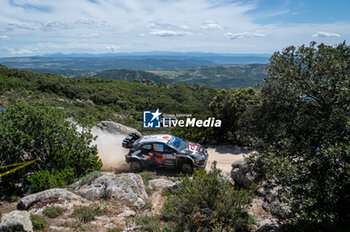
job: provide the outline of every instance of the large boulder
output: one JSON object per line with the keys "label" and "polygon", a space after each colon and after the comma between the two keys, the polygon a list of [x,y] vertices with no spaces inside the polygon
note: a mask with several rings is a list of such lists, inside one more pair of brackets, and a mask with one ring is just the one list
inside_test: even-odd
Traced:
{"label": "large boulder", "polygon": [[101,176],[97,178],[89,184],[84,185],[75,189],[75,191],[79,193],[96,199],[100,199],[104,197],[108,194],[108,197],[119,199],[124,199],[134,203],[139,207],[143,206],[144,201],[148,199],[148,196],[145,189],[141,176],[133,173],[125,173],[117,175],[109,172],[102,172]]}
{"label": "large boulder", "polygon": [[172,181],[163,179],[154,179],[149,181],[149,186],[156,189],[161,189],[173,187],[176,184]]}
{"label": "large boulder", "polygon": [[103,131],[104,131],[108,132],[112,134],[123,134],[127,135],[133,133],[134,133],[140,136],[141,138],[142,134],[140,132],[133,128],[128,127],[123,125],[122,124],[111,121],[103,121],[98,124],[95,126]]}
{"label": "large boulder", "polygon": [[2,215],[0,225],[0,231],[18,231],[33,232],[33,226],[31,221],[29,212],[25,211],[16,210]]}
{"label": "large boulder", "polygon": [[71,203],[74,205],[87,205],[91,203],[91,202],[74,193],[71,192],[66,189],[60,188],[54,188],[26,196],[20,199],[20,200],[17,205],[17,209],[22,210],[26,210],[36,203],[40,202],[44,205],[48,203],[53,203],[53,201],[58,202],[62,202]]}
{"label": "large boulder", "polygon": [[234,181],[234,183],[241,187],[248,188],[249,188],[254,181],[254,173],[252,173],[250,169],[246,163],[243,159],[239,160],[238,160],[232,164],[231,176]]}

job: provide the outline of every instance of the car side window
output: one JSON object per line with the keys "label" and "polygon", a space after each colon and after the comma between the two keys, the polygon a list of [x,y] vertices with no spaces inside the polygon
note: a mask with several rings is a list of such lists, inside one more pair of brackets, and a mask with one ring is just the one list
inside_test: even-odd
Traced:
{"label": "car side window", "polygon": [[152,148],[152,144],[143,144],[141,147],[142,150],[151,150]]}
{"label": "car side window", "polygon": [[154,143],[153,146],[153,150],[157,152],[164,152],[164,144],[158,143]]}
{"label": "car side window", "polygon": [[171,154],[175,153],[173,149],[166,145],[164,147],[164,153]]}

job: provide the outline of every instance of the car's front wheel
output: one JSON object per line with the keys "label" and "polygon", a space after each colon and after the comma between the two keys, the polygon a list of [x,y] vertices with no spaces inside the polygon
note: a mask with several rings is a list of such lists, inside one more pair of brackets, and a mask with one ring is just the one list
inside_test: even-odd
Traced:
{"label": "car's front wheel", "polygon": [[193,166],[189,163],[183,163],[181,167],[182,172],[186,174],[192,174],[193,170]]}
{"label": "car's front wheel", "polygon": [[130,164],[130,168],[132,171],[133,172],[138,173],[136,172],[141,172],[143,168],[141,162],[139,161],[132,161]]}

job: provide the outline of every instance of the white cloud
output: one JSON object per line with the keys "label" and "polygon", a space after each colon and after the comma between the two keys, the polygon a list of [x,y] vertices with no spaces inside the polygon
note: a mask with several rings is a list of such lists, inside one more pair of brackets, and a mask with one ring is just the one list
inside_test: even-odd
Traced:
{"label": "white cloud", "polygon": [[265,37],[266,35],[266,34],[255,32],[242,32],[234,33],[228,32],[230,33],[226,33],[225,36],[232,40],[237,39],[248,38]]}
{"label": "white cloud", "polygon": [[94,38],[99,37],[99,34],[95,33],[92,33],[88,34],[82,34],[78,37],[83,38]]}
{"label": "white cloud", "polygon": [[96,27],[100,28],[101,27],[107,27],[110,25],[105,21],[97,21],[89,19],[78,19],[75,23],[79,25],[80,23],[80,25],[84,25]]}
{"label": "white cloud", "polygon": [[11,31],[17,29],[31,30],[35,30],[37,29],[37,25],[33,23],[8,23],[7,25],[8,27]]}
{"label": "white cloud", "polygon": [[46,31],[53,31],[62,30],[70,29],[74,28],[70,25],[69,24],[57,21],[49,21],[47,22],[42,24],[41,29],[41,30]]}
{"label": "white cloud", "polygon": [[115,53],[119,52],[120,47],[115,45],[106,45],[105,48],[109,51],[107,52]]}
{"label": "white cloud", "polygon": [[0,35],[0,40],[10,40],[10,38],[8,36],[4,35]]}
{"label": "white cloud", "polygon": [[13,55],[32,55],[33,53],[33,51],[26,49],[9,49],[10,53]]}
{"label": "white cloud", "polygon": [[312,35],[312,37],[340,37],[341,35],[336,33],[326,32],[320,31]]}
{"label": "white cloud", "polygon": [[[178,0],[174,1],[154,0],[147,1],[131,0],[100,0],[96,1],[78,0],[43,1],[39,0],[15,0],[16,6],[10,3],[14,1],[1,1],[0,14],[0,35],[6,35],[11,40],[1,40],[1,46],[13,50],[0,50],[0,56],[10,56],[31,51],[32,55],[61,52],[66,53],[94,53],[144,51],[160,50],[247,53],[271,53],[290,45],[308,44],[312,40],[334,44],[350,39],[350,22],[320,23],[307,24],[303,23],[288,24],[281,22],[277,22],[266,24],[261,23],[267,16],[255,14],[251,12],[261,12],[258,1],[229,0]],[[341,32],[341,37],[333,35],[328,32]],[[315,37],[311,38],[310,32],[317,32]],[[268,34],[268,39],[261,38]]]}
{"label": "white cloud", "polygon": [[219,25],[219,24],[214,21],[208,20],[207,20],[201,25],[200,29],[205,30],[222,30],[223,28],[223,27]]}
{"label": "white cloud", "polygon": [[188,35],[192,34],[190,32],[182,31],[163,30],[156,30],[158,31],[153,31],[149,34],[156,36],[165,37],[182,36]]}

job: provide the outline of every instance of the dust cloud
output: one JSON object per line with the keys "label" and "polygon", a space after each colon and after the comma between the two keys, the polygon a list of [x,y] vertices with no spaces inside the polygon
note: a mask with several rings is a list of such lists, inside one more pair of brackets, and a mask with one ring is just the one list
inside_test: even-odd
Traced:
{"label": "dust cloud", "polygon": [[102,169],[107,170],[113,170],[117,172],[125,172],[130,171],[129,166],[125,160],[125,156],[129,150],[122,147],[122,141],[128,135],[116,134],[112,134],[102,130],[96,126],[91,129],[91,133],[95,136],[97,136],[97,140],[93,141],[93,145],[97,145],[98,155],[102,161],[103,165]]}

